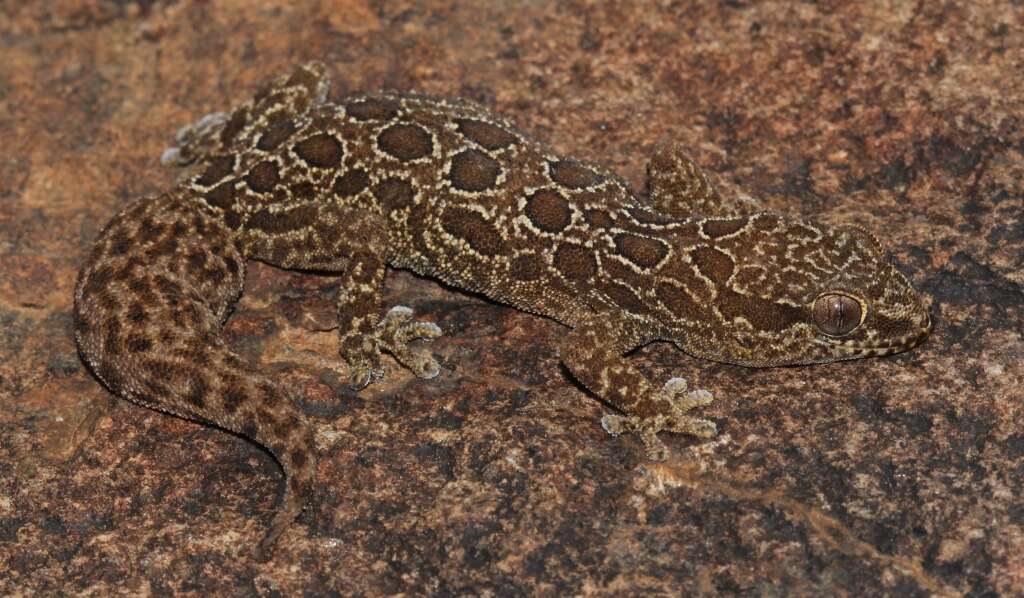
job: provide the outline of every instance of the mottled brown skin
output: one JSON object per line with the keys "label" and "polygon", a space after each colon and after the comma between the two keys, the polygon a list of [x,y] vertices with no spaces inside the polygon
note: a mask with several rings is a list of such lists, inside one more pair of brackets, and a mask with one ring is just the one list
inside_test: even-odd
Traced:
{"label": "mottled brown skin", "polygon": [[382,350],[425,379],[438,375],[439,366],[429,353],[409,342],[439,336],[438,326],[413,320],[409,308],[394,307],[383,317],[382,288],[387,268],[405,268],[559,321],[573,329],[559,345],[561,360],[579,381],[622,413],[602,420],[608,432],[638,431],[653,458],[665,457],[656,433],[665,430],[707,437],[716,434],[714,423],[686,414],[712,397],[675,377],[657,389],[623,358],[624,353],[654,340],[669,340],[693,356],[751,366],[817,363],[894,353],[914,346],[930,333],[930,318],[908,281],[888,263],[876,239],[858,227],[828,227],[752,209],[721,197],[677,145],[665,145],[650,162],[650,201],[639,200],[617,176],[595,165],[560,157],[474,104],[414,96],[375,93],[327,104],[324,67],[314,62],[276,80],[231,113],[211,115],[179,133],[179,146],[165,153],[163,162],[187,167],[180,184],[168,194],[133,201],[105,227],[77,280],[75,335],[86,362],[113,392],[149,407],[237,431],[268,447],[281,463],[288,481],[283,501],[262,544],[265,554],[312,494],[316,449],[311,429],[285,390],[227,349],[220,330],[242,288],[248,257],[282,267],[338,271],[344,281],[337,305],[341,355],[350,366],[353,386],[361,388],[383,375]]}

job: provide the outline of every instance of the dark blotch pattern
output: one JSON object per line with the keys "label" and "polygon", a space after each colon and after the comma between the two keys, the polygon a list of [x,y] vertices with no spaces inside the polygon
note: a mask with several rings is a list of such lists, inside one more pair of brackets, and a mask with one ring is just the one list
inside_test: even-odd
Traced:
{"label": "dark blotch pattern", "polygon": [[632,288],[642,288],[650,284],[648,279],[644,276],[638,273],[626,264],[611,256],[606,255],[602,255],[601,260],[601,266],[602,272],[605,277],[614,281],[622,283]]}
{"label": "dark blotch pattern", "polygon": [[[230,388],[225,394],[223,399],[225,412],[231,414],[235,413],[241,405],[247,402],[247,396],[243,390],[239,388]],[[249,434],[250,438],[254,434]]]}
{"label": "dark blotch pattern", "polygon": [[236,212],[232,210],[228,210],[224,215],[224,222],[229,228],[233,230],[237,230],[242,224],[241,215]]}
{"label": "dark blotch pattern", "polygon": [[597,271],[597,263],[593,251],[579,245],[571,243],[561,243],[556,250],[553,262],[556,269],[569,280],[580,282],[588,281],[594,277]]}
{"label": "dark blotch pattern", "polygon": [[747,219],[743,218],[733,218],[731,219],[713,219],[705,221],[702,225],[702,230],[705,235],[711,238],[720,238],[737,232],[743,229],[747,223]]}
{"label": "dark blotch pattern", "polygon": [[228,181],[218,186],[204,196],[207,202],[212,206],[225,210],[229,209],[234,204],[235,192],[235,181]]}
{"label": "dark blotch pattern", "polygon": [[433,142],[429,133],[419,126],[408,124],[395,124],[386,129],[378,136],[378,147],[386,153],[404,161],[419,159],[431,154],[433,150]]}
{"label": "dark blotch pattern", "polygon": [[325,133],[312,136],[301,141],[294,146],[295,153],[309,165],[321,168],[335,168],[340,165],[343,154],[343,149],[341,144],[333,135]]}
{"label": "dark blotch pattern", "polygon": [[516,137],[507,131],[493,124],[484,121],[473,119],[457,119],[457,130],[468,139],[491,151],[499,150],[509,146],[516,141]]}
{"label": "dark blotch pattern", "polygon": [[493,256],[498,254],[502,248],[500,235],[490,222],[482,215],[477,212],[461,208],[450,207],[445,210],[441,221],[444,230],[450,234],[467,242],[474,251],[486,256]]}
{"label": "dark blotch pattern", "polygon": [[688,296],[683,289],[673,284],[665,282],[660,282],[655,289],[658,300],[670,311],[679,318],[685,320],[697,320],[702,318],[702,313],[699,305]]}
{"label": "dark blotch pattern", "polygon": [[254,213],[247,222],[247,228],[260,230],[269,234],[278,234],[307,227],[315,221],[318,214],[316,206],[312,204],[304,204],[288,210],[273,213],[266,207]]}
{"label": "dark blotch pattern", "polygon": [[594,228],[609,228],[614,225],[614,221],[611,216],[607,211],[601,210],[589,209],[584,212],[584,218],[589,225]]}
{"label": "dark blotch pattern", "polygon": [[220,134],[221,143],[225,146],[230,146],[234,141],[237,136],[244,128],[247,122],[248,115],[246,110],[239,109],[235,111],[226,123]]}
{"label": "dark blotch pattern", "polygon": [[306,181],[303,181],[293,185],[289,189],[292,201],[299,201],[299,202],[316,200],[317,196],[316,186]]}
{"label": "dark blotch pattern", "polygon": [[602,177],[589,168],[574,160],[563,160],[555,162],[549,163],[549,171],[551,179],[556,183],[563,186],[574,189],[578,189],[592,186],[597,184],[602,181]]}
{"label": "dark blotch pattern", "polygon": [[628,213],[639,223],[644,224],[663,224],[672,222],[672,218],[668,216],[642,208],[627,208]]}
{"label": "dark blotch pattern", "polygon": [[136,236],[138,240],[145,242],[152,242],[158,240],[158,239],[164,231],[164,225],[154,222],[151,218],[147,218],[142,221]]}
{"label": "dark blotch pattern", "polygon": [[638,314],[643,314],[648,312],[648,310],[642,301],[632,289],[623,285],[616,283],[609,283],[602,286],[602,291],[612,300],[614,304],[630,312]]}
{"label": "dark blotch pattern", "polygon": [[804,309],[770,301],[755,297],[741,295],[733,291],[727,289],[719,294],[716,304],[725,319],[731,321],[741,317],[749,322],[755,329],[765,331],[781,331],[795,324],[806,320],[807,315]]}
{"label": "dark blotch pattern", "polygon": [[290,118],[281,117],[272,122],[261,136],[257,145],[257,149],[268,152],[274,151],[295,132],[296,128],[294,123]]}
{"label": "dark blotch pattern", "polygon": [[543,276],[546,266],[542,259],[539,255],[532,253],[525,253],[513,258],[511,265],[511,274],[516,280],[531,281],[538,280]]}
{"label": "dark blotch pattern", "polygon": [[380,121],[389,120],[397,116],[399,109],[398,103],[390,100],[374,99],[367,99],[354,102],[346,105],[345,109],[347,115],[354,119],[362,121],[369,121],[378,120]]}
{"label": "dark blotch pattern", "polygon": [[205,399],[208,392],[208,386],[202,378],[197,377],[193,377],[190,391],[185,396],[185,400],[197,408],[201,409],[205,407]]}
{"label": "dark blotch pattern", "polygon": [[333,189],[336,194],[342,197],[351,197],[357,195],[367,188],[370,183],[370,178],[366,171],[361,169],[352,169],[337,178],[334,183]]}
{"label": "dark blotch pattern", "polygon": [[235,161],[234,156],[219,156],[209,160],[207,168],[204,171],[195,181],[200,186],[208,187],[220,181],[233,172]]}
{"label": "dark blotch pattern", "polygon": [[551,233],[556,233],[565,229],[571,221],[571,212],[567,201],[556,192],[551,190],[542,189],[531,195],[525,208],[526,215],[534,226],[543,231]]}
{"label": "dark blotch pattern", "polygon": [[413,202],[414,195],[414,191],[410,183],[406,180],[395,178],[389,178],[380,182],[374,187],[372,192],[375,198],[386,208],[390,210],[404,208],[411,206]]}
{"label": "dark blotch pattern", "polygon": [[127,349],[129,352],[138,353],[149,351],[152,347],[152,343],[149,339],[142,337],[132,337],[127,342]]}
{"label": "dark blotch pattern", "polygon": [[449,175],[453,187],[460,190],[472,192],[480,192],[494,187],[501,170],[497,162],[479,150],[469,149],[461,152],[453,156]]}
{"label": "dark blotch pattern", "polygon": [[124,255],[133,247],[133,241],[124,231],[120,231],[111,238],[111,255]]}
{"label": "dark blotch pattern", "polygon": [[144,307],[140,302],[136,301],[129,307],[128,317],[131,322],[135,324],[142,324],[146,322],[148,318]]}
{"label": "dark blotch pattern", "polygon": [[278,169],[275,163],[266,159],[254,166],[244,178],[247,185],[256,193],[266,193],[273,190],[280,181]]}
{"label": "dark blotch pattern", "polygon": [[711,280],[717,285],[725,285],[731,276],[734,268],[733,260],[726,254],[716,248],[704,246],[695,249],[690,253],[694,263],[702,274]]}
{"label": "dark blotch pattern", "polygon": [[668,247],[663,241],[627,233],[622,233],[614,237],[615,246],[619,254],[640,267],[649,269],[658,265],[666,256],[668,252]]}

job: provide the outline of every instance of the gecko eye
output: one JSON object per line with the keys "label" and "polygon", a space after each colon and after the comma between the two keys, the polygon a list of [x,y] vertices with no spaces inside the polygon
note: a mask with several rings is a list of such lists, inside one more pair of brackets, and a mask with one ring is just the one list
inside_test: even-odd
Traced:
{"label": "gecko eye", "polygon": [[815,323],[821,331],[830,336],[841,336],[849,333],[859,326],[862,320],[862,310],[860,302],[847,295],[836,293],[827,293],[818,297],[815,301],[812,308],[812,315]]}

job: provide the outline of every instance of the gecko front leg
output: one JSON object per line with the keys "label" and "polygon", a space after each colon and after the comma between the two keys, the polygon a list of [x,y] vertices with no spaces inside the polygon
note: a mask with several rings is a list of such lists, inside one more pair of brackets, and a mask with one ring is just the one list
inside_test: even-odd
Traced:
{"label": "gecko front leg", "polygon": [[687,390],[686,382],[680,378],[672,378],[660,389],[656,389],[638,370],[627,363],[623,355],[650,340],[622,332],[615,314],[599,313],[591,316],[575,328],[560,344],[560,357],[575,378],[590,390],[626,415],[608,415],[602,418],[602,425],[610,434],[617,435],[623,432],[634,432],[639,434],[651,459],[664,460],[669,451],[657,436],[660,431],[682,433],[704,438],[713,437],[717,432],[714,422],[686,414],[696,407],[709,404],[713,399],[711,393],[701,389]]}
{"label": "gecko front leg", "polygon": [[435,323],[414,321],[410,307],[394,306],[381,320],[383,285],[387,268],[385,261],[377,255],[362,253],[352,257],[350,266],[343,276],[343,284],[338,300],[338,319],[341,344],[340,353],[350,367],[350,386],[355,389],[362,389],[385,374],[380,359],[382,351],[392,354],[398,362],[423,379],[438,376],[440,366],[429,352],[409,345],[416,339],[431,340],[441,335],[442,331]]}

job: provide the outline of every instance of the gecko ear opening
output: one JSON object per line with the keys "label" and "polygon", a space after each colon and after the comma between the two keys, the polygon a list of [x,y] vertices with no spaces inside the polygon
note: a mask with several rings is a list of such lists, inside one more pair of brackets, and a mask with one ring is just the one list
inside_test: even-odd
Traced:
{"label": "gecko ear opening", "polygon": [[860,326],[866,314],[866,310],[861,301],[849,295],[836,292],[827,292],[815,299],[812,308],[812,315],[815,325],[825,334],[831,336],[842,336],[848,334]]}

